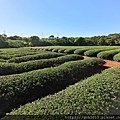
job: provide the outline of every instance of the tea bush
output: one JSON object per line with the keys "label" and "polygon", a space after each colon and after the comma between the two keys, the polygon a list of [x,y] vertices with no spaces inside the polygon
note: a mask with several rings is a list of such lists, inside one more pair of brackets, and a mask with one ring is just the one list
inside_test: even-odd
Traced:
{"label": "tea bush", "polygon": [[26,105],[22,106],[18,109],[11,112],[10,115],[43,115],[44,117],[48,117],[44,115],[119,115],[120,113],[120,67],[118,68],[112,68],[104,71],[100,74],[98,74],[73,85],[62,91],[53,95],[50,95],[39,100],[39,99],[31,103],[26,104]]}
{"label": "tea bush", "polygon": [[120,62],[120,53],[116,54],[113,58],[113,60]]}
{"label": "tea bush", "polygon": [[36,99],[54,92],[58,90],[60,90],[64,88],[72,83],[74,83],[80,79],[86,77],[91,74],[93,74],[93,70],[104,64],[104,61],[100,59],[88,59],[90,60],[73,61],[65,63],[57,67],[50,68],[46,68],[41,70],[37,70],[26,73],[14,75],[0,76],[0,113],[5,114],[3,113],[7,112],[13,108],[20,105]]}
{"label": "tea bush", "polygon": [[75,54],[71,55],[68,55],[55,58],[47,59],[43,59],[39,60],[29,61],[21,63],[0,63],[0,75],[4,75],[17,74],[30,71],[34,70],[41,69],[48,67],[50,67],[54,66],[58,64],[58,65],[63,63],[66,62],[75,60],[79,60],[83,59],[83,57],[79,55],[74,55]]}
{"label": "tea bush", "polygon": [[119,53],[120,53],[120,49],[118,49],[114,50],[104,51],[97,54],[98,59],[99,58],[111,60],[113,59],[113,56]]}
{"label": "tea bush", "polygon": [[64,54],[56,53],[51,53],[53,52],[49,53],[42,53],[34,55],[29,55],[21,57],[15,57],[7,61],[9,62],[13,62],[17,63],[24,62],[32,60],[45,59],[47,59],[61,56]]}

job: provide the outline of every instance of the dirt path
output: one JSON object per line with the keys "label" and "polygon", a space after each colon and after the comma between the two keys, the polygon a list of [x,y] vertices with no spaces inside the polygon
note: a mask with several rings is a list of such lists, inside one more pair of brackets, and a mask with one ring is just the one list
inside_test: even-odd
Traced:
{"label": "dirt path", "polygon": [[[120,62],[109,60],[104,60],[106,63],[105,62],[104,66],[109,67],[115,67],[120,66]],[[91,57],[84,56],[83,55],[84,59],[89,59]]]}
{"label": "dirt path", "polygon": [[104,64],[104,66],[111,67],[115,67],[120,66],[120,62],[109,60],[103,60],[107,63]]}

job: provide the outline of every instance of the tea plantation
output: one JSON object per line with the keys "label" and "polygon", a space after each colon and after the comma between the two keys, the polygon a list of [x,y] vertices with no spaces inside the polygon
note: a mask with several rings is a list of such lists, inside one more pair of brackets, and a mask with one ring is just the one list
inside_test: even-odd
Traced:
{"label": "tea plantation", "polygon": [[[33,47],[4,49],[0,49],[0,115],[3,120],[9,120],[9,115],[113,115],[111,114],[120,115],[120,67],[108,68],[104,66],[105,62],[104,59],[112,60],[120,62],[120,46],[58,46],[48,46],[46,47]],[[84,56],[89,56],[89,59],[84,59]],[[46,116],[41,116],[39,117],[47,119]],[[57,116],[61,118],[63,116]]]}

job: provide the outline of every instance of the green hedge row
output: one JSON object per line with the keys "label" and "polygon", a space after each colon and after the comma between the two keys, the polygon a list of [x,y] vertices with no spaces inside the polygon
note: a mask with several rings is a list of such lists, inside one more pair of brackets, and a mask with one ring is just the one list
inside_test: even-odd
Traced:
{"label": "green hedge row", "polygon": [[22,63],[17,64],[19,63],[0,63],[0,75],[4,75],[17,74],[30,71],[34,70],[41,69],[48,67],[50,67],[54,66],[58,64],[58,65],[63,63],[66,62],[75,60],[79,60],[83,59],[83,57],[79,55],[74,55],[74,54],[72,55],[68,55],[55,58],[47,59],[37,60],[24,62]]}
{"label": "green hedge row", "polygon": [[63,52],[69,54],[74,54],[74,51],[77,49],[74,49],[70,48],[72,49],[67,49]]}
{"label": "green hedge row", "polygon": [[3,114],[6,112],[7,112],[13,108],[20,105],[36,99],[39,97],[47,95],[51,93],[53,93],[64,88],[70,84],[74,83],[79,79],[83,78],[89,75],[93,74],[93,70],[97,71],[95,69],[96,67],[98,71],[98,67],[99,67],[104,64],[104,61],[100,59],[88,59],[90,60],[73,61],[65,63],[57,67],[50,68],[46,68],[41,70],[37,70],[26,73],[14,75],[5,76],[1,76],[0,79],[0,113]]}
{"label": "green hedge row", "polygon": [[58,52],[59,49],[57,48],[58,49],[55,48],[51,50],[53,51],[51,52]]}
{"label": "green hedge row", "polygon": [[54,49],[52,48],[48,48],[48,51],[52,51]]}
{"label": "green hedge row", "polygon": [[31,103],[25,104],[27,105],[22,106],[18,109],[11,112],[10,115],[44,115],[43,118],[46,115],[91,115],[120,115],[120,67],[118,68],[112,68],[104,71],[100,74],[98,74],[89,78],[74,85],[69,87],[66,89],[56,94],[45,97],[40,100],[37,100]]}
{"label": "green hedge row", "polygon": [[60,49],[59,48],[58,53],[65,53],[63,52],[67,49]]}
{"label": "green hedge row", "polygon": [[0,59],[0,62],[8,62],[6,60],[2,59]]}
{"label": "green hedge row", "polygon": [[10,59],[14,57],[20,57],[30,55],[38,54],[38,52],[29,52],[25,51],[25,53],[19,53],[21,52],[12,54],[9,53],[6,53],[0,54],[0,59],[2,59],[6,60]]}
{"label": "green hedge row", "polygon": [[28,61],[33,60],[43,59],[47,59],[61,56],[64,54],[56,53],[51,53],[53,52],[49,53],[42,53],[34,55],[29,55],[21,57],[15,57],[11,59],[8,60],[9,64],[11,62],[19,63]]}
{"label": "green hedge row", "polygon": [[74,54],[84,55],[84,52],[90,49],[88,48],[83,48],[81,49],[76,49],[74,52]]}
{"label": "green hedge row", "polygon": [[85,52],[84,53],[85,56],[94,57],[96,57],[99,52],[104,51],[106,50],[100,49],[91,49],[93,50],[89,50]]}
{"label": "green hedge row", "polygon": [[113,60],[120,62],[120,53],[116,54],[113,58]]}
{"label": "green hedge row", "polygon": [[64,49],[66,48],[44,48],[45,51],[49,51],[49,50],[53,52],[64,53],[70,54],[74,54],[74,51],[77,49],[69,48]]}
{"label": "green hedge row", "polygon": [[118,49],[114,50],[104,51],[97,54],[98,59],[99,58],[111,60],[113,59],[113,56],[119,53],[120,53],[120,49]]}

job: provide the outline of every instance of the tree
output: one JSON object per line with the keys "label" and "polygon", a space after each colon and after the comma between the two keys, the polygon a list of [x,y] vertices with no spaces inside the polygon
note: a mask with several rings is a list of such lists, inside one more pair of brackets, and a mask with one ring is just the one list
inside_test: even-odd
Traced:
{"label": "tree", "polygon": [[7,39],[14,40],[22,40],[22,37],[16,35],[14,36],[7,37]]}
{"label": "tree", "polygon": [[54,39],[55,38],[54,35],[50,35],[49,38],[50,39]]}
{"label": "tree", "polygon": [[0,35],[0,48],[3,48],[8,47],[8,43],[6,37],[5,37],[2,35]]}
{"label": "tree", "polygon": [[31,36],[29,39],[30,44],[31,42],[31,46],[39,46],[40,44],[40,38],[37,36]]}
{"label": "tree", "polygon": [[97,45],[101,45],[99,46],[103,45],[107,45],[106,40],[106,36],[100,36],[100,37],[97,42]]}
{"label": "tree", "polygon": [[75,45],[79,46],[82,45],[80,46],[86,45],[86,43],[85,38],[81,37],[79,37],[79,38],[75,40]]}

